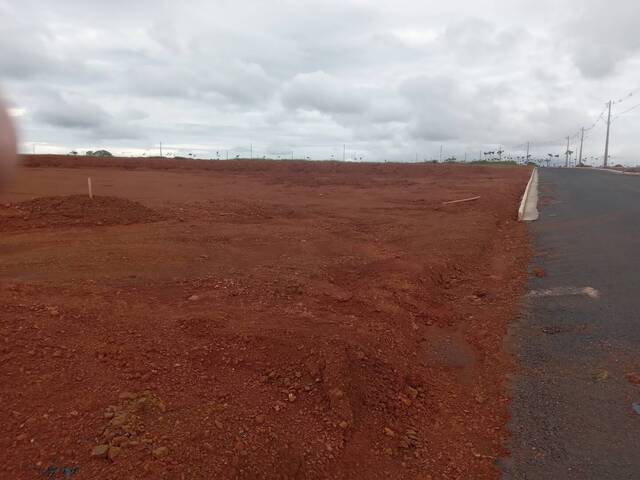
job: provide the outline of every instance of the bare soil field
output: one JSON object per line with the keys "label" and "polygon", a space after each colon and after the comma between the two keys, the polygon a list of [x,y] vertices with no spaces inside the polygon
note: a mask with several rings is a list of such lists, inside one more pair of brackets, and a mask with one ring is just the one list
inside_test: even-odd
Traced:
{"label": "bare soil field", "polygon": [[[506,377],[514,368],[503,344],[508,323],[514,316],[525,279],[528,254],[526,228],[516,221],[518,202],[528,179],[529,169],[513,167],[236,161],[216,162],[28,157],[9,190],[0,194],[0,456],[4,479],[42,478],[115,479],[498,479],[496,460],[504,454],[508,408]],[[443,206],[443,202],[475,196],[480,200]],[[95,199],[86,198],[87,177],[92,177]]]}

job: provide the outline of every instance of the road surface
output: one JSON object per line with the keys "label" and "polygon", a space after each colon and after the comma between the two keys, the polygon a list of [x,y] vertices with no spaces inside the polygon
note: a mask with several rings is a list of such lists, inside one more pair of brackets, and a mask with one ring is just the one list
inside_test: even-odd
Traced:
{"label": "road surface", "polygon": [[522,317],[514,326],[511,341],[520,367],[513,386],[511,456],[501,461],[505,479],[588,479],[607,480],[640,479],[640,415],[634,412],[633,403],[640,400],[640,373],[640,177],[571,169],[540,169],[540,220],[529,225],[533,241],[532,275]]}

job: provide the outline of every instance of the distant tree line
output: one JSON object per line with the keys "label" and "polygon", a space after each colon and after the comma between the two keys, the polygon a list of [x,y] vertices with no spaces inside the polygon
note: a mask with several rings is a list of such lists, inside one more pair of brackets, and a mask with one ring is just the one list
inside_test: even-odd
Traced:
{"label": "distant tree line", "polygon": [[[85,152],[85,156],[109,157],[113,157],[112,153],[106,150],[100,150],[92,151],[90,150]],[[69,155],[78,155],[78,152],[74,150],[69,153]]]}

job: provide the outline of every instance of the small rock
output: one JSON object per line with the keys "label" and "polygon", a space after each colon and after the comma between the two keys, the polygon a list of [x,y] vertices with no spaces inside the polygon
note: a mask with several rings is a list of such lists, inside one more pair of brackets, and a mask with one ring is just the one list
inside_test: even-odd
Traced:
{"label": "small rock", "polygon": [[348,422],[347,422],[343,420],[339,424],[340,428],[345,429],[348,427]]}
{"label": "small rock", "polygon": [[418,394],[418,390],[414,388],[409,386],[408,388],[407,386],[407,392],[411,399],[412,398],[414,400],[417,398]]}
{"label": "small rock", "polygon": [[398,445],[400,449],[407,450],[411,448],[410,442],[408,439],[404,438],[402,438],[399,443],[399,445]]}
{"label": "small rock", "polygon": [[222,421],[221,423],[220,421],[216,419],[215,421],[214,419],[214,423],[215,425],[218,429],[222,429],[223,427]]}
{"label": "small rock", "polygon": [[605,369],[599,369],[594,372],[593,376],[594,380],[599,382],[602,381],[606,380],[609,376],[609,372]]}
{"label": "small rock", "polygon": [[110,448],[109,446],[107,457],[108,455],[109,460],[113,461],[121,452],[121,447],[112,446]]}
{"label": "small rock", "polygon": [[395,432],[395,431],[388,427],[385,427],[384,430],[384,434],[390,437],[394,437],[396,435]]}
{"label": "small rock", "polygon": [[199,295],[195,294],[188,298],[189,301],[197,301],[201,299],[201,297]]}
{"label": "small rock", "polygon": [[533,270],[533,274],[538,278],[542,278],[546,277],[546,273],[544,269],[540,268],[536,268],[534,269]]}
{"label": "small rock", "polygon": [[419,438],[419,437],[416,431],[412,429],[407,429],[406,433],[407,437],[413,440],[418,440]]}
{"label": "small rock", "polygon": [[110,423],[114,426],[122,426],[127,421],[127,417],[126,413],[119,413],[119,414],[113,417]]}
{"label": "small rock", "polygon": [[153,450],[153,456],[157,458],[160,458],[165,456],[168,455],[169,452],[167,447],[159,447]]}
{"label": "small rock", "polygon": [[296,399],[296,395],[294,393],[290,393],[289,392],[288,397],[289,402],[294,402]]}
{"label": "small rock", "polygon": [[17,441],[23,441],[27,439],[27,434],[25,433],[19,434],[16,438]]}
{"label": "small rock", "polygon": [[109,450],[109,445],[103,444],[94,447],[91,453],[91,456],[95,458],[106,458]]}
{"label": "small rock", "polygon": [[338,388],[334,388],[329,391],[329,395],[332,397],[338,398],[342,398],[344,396],[344,392],[340,389]]}
{"label": "small rock", "polygon": [[629,373],[625,375],[625,377],[629,383],[636,385],[640,385],[640,374],[638,373]]}

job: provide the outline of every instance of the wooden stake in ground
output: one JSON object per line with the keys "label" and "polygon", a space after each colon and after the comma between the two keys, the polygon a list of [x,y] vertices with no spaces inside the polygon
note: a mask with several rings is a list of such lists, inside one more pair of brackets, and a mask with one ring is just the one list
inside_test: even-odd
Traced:
{"label": "wooden stake in ground", "polygon": [[89,198],[92,199],[93,199],[92,184],[92,182],[91,177],[88,177],[88,188]]}
{"label": "wooden stake in ground", "polygon": [[466,199],[457,200],[453,201],[443,202],[443,205],[448,205],[460,203],[469,202],[477,200],[481,198],[480,196],[476,196],[478,197],[464,198]]}

